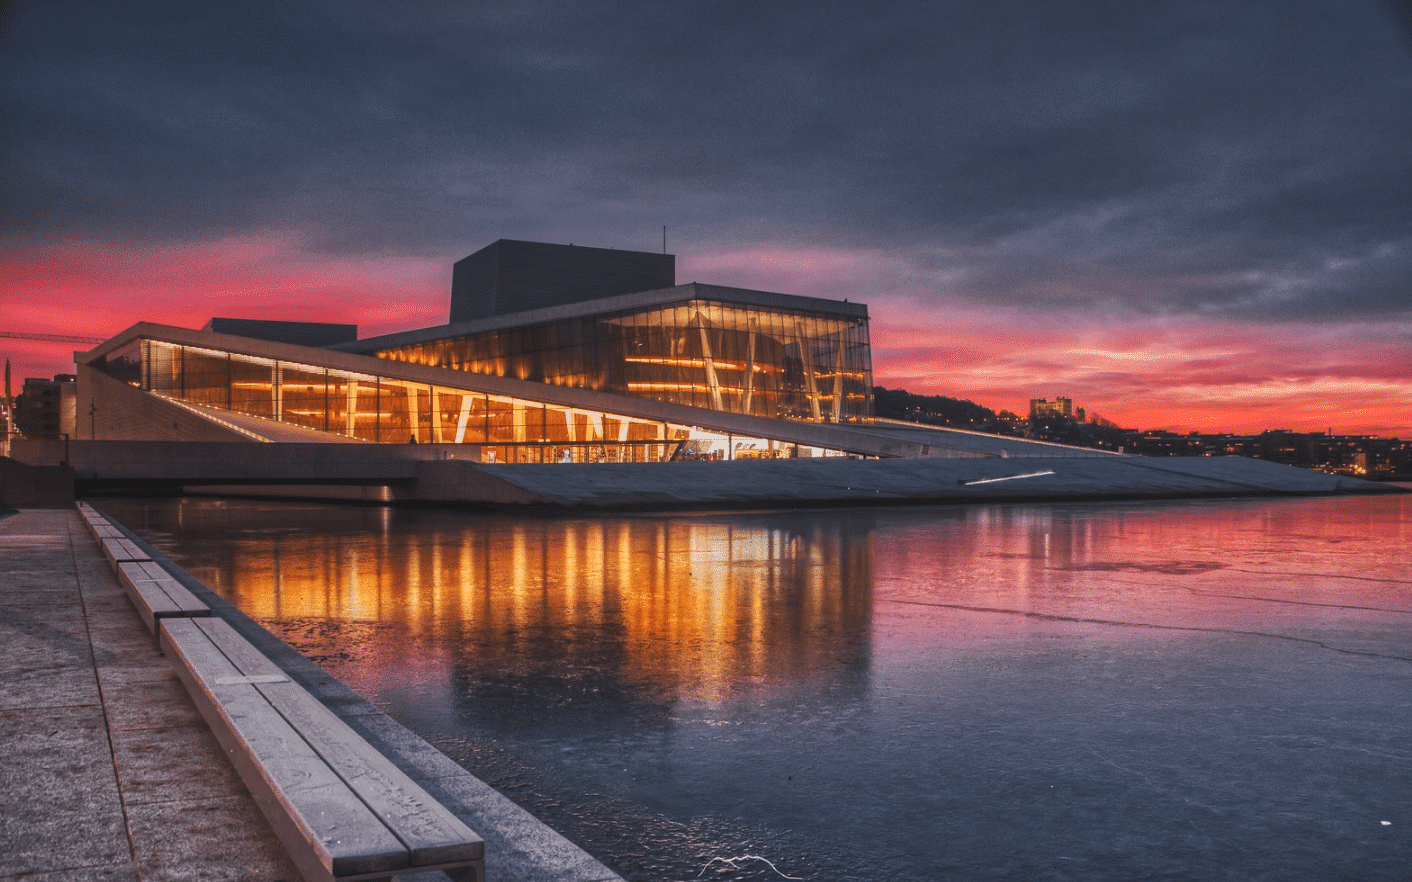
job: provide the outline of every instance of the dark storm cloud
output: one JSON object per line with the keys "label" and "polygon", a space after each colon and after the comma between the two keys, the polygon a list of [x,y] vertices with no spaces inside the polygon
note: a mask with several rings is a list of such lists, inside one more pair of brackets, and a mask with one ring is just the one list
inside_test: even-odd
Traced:
{"label": "dark storm cloud", "polygon": [[1412,281],[1412,56],[1394,4],[1314,2],[1033,2],[1001,3],[425,3],[21,3],[4,32],[5,230],[8,239],[205,236],[271,228],[300,229],[327,251],[457,256],[499,235],[649,249],[662,223],[695,251],[752,243],[901,252],[939,292],[984,303],[1316,319],[1332,315],[1407,315]]}

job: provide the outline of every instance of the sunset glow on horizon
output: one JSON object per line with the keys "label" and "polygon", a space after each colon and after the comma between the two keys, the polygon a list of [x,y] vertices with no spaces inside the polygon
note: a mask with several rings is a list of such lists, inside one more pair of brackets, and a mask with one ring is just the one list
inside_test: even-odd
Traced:
{"label": "sunset glow on horizon", "polygon": [[[1157,317],[1098,322],[1082,315],[1054,315],[1042,323],[1013,308],[984,310],[958,303],[936,306],[895,292],[870,300],[868,280],[905,278],[905,271],[872,264],[867,255],[805,250],[724,254],[679,258],[679,279],[860,301],[870,306],[875,385],[927,395],[944,395],[1027,416],[1029,399],[1062,397],[1126,428],[1247,434],[1276,429],[1412,438],[1412,388],[1407,381],[1408,341],[1375,326],[1321,329],[1317,351],[1311,352],[1307,336],[1271,339],[1268,326]],[[197,329],[213,316],[357,324],[364,337],[446,323],[451,261],[376,258],[322,258],[302,251],[297,238],[266,235],[140,252],[86,245],[48,248],[29,261],[9,261],[0,288],[0,330],[106,338],[141,320]],[[23,379],[72,372],[71,351],[89,347],[0,338],[0,354],[12,360],[16,391]]]}
{"label": "sunset glow on horizon", "polygon": [[[106,338],[140,321],[198,328],[213,316],[354,323],[363,337],[445,323],[453,262],[500,238],[677,254],[677,279],[868,304],[875,384],[1027,414],[1029,399],[1062,397],[1125,428],[1247,434],[1272,429],[1412,438],[1412,36],[1412,7],[1401,1],[1100,4],[846,4],[669,5],[654,9],[525,1],[399,10],[379,2],[183,5],[154,0],[109,5],[56,0],[16,5],[0,22],[0,163],[0,333]],[[14,381],[72,371],[72,345],[0,336]],[[682,45],[713,46],[708,66]]]}

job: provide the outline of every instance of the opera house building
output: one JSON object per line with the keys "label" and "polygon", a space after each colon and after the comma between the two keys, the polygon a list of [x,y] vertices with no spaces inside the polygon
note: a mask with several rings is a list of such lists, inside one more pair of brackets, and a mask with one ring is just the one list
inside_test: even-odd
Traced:
{"label": "opera house building", "polygon": [[486,462],[651,462],[667,460],[877,455],[876,446],[848,444],[841,433],[801,431],[801,423],[817,427],[872,423],[871,380],[867,307],[859,304],[701,284],[675,285],[673,255],[501,240],[455,264],[450,324],[357,341],[356,326],[218,318],[199,331],[140,323],[78,358],[79,413],[94,417],[75,434],[99,440],[210,440],[329,441],[468,445],[464,457]]}
{"label": "opera house building", "polygon": [[676,281],[673,255],[501,240],[454,264],[448,324],[360,340],[355,325],[217,317],[198,330],[141,322],[87,352],[76,353],[76,426],[61,448],[12,445],[28,463],[62,462],[81,491],[105,487],[202,486],[209,492],[261,492],[381,502],[568,507],[680,507],[846,505],[1009,499],[1200,497],[1276,493],[1369,492],[1366,483],[1236,457],[1157,460],[1002,436],[879,420],[873,414],[868,308],[860,303]]}

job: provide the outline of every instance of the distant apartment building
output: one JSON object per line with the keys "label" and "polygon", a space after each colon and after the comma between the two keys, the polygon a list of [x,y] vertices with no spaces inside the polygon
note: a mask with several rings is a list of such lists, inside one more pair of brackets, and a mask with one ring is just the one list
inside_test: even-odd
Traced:
{"label": "distant apartment building", "polygon": [[1075,415],[1072,399],[1060,397],[1052,401],[1042,398],[1031,398],[1030,403],[1030,419],[1033,420],[1048,417],[1058,417],[1073,419]]}
{"label": "distant apartment building", "polygon": [[75,374],[59,374],[52,379],[26,378],[22,388],[14,403],[14,428],[22,437],[34,439],[56,439],[67,436],[72,437],[74,431],[76,393]]}

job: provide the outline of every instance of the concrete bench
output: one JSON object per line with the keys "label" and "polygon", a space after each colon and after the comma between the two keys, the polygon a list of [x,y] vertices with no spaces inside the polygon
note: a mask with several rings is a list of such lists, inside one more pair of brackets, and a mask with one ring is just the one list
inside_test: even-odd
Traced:
{"label": "concrete bench", "polygon": [[244,781],[308,882],[343,880],[389,880],[399,875],[440,869],[457,882],[484,882],[484,844],[481,838],[348,727],[341,719],[285,674],[221,618],[176,618],[163,621],[160,633],[161,646]]}
{"label": "concrete bench", "polygon": [[117,528],[106,522],[90,524],[90,531],[93,535],[95,539],[101,540],[104,538],[126,538],[124,534]]}
{"label": "concrete bench", "polygon": [[115,537],[109,536],[98,539],[105,556],[116,571],[120,563],[132,561],[150,561],[149,555],[129,539],[121,535]]}
{"label": "concrete bench", "polygon": [[121,535],[104,516],[91,506],[82,502],[77,502],[76,508],[95,538],[103,538],[99,531],[112,531],[108,535],[115,534]]}
{"label": "concrete bench", "polygon": [[148,629],[157,637],[163,620],[175,617],[210,616],[210,608],[179,582],[159,564],[151,561],[124,561],[117,564],[117,574],[131,601],[141,614]]}
{"label": "concrete bench", "polygon": [[93,536],[101,545],[107,558],[116,571],[118,563],[125,560],[148,560],[149,556],[128,539],[124,533],[113,525],[100,513],[90,505],[81,501],[74,504]]}
{"label": "concrete bench", "polygon": [[156,638],[162,619],[174,617],[211,616],[211,610],[160,565],[150,560],[150,556],[89,504],[79,501],[75,506],[100,545],[132,602],[141,614],[144,622]]}
{"label": "concrete bench", "polygon": [[84,503],[78,503],[80,513],[94,538],[100,542],[107,538],[127,539],[127,535],[105,518],[103,515]]}

